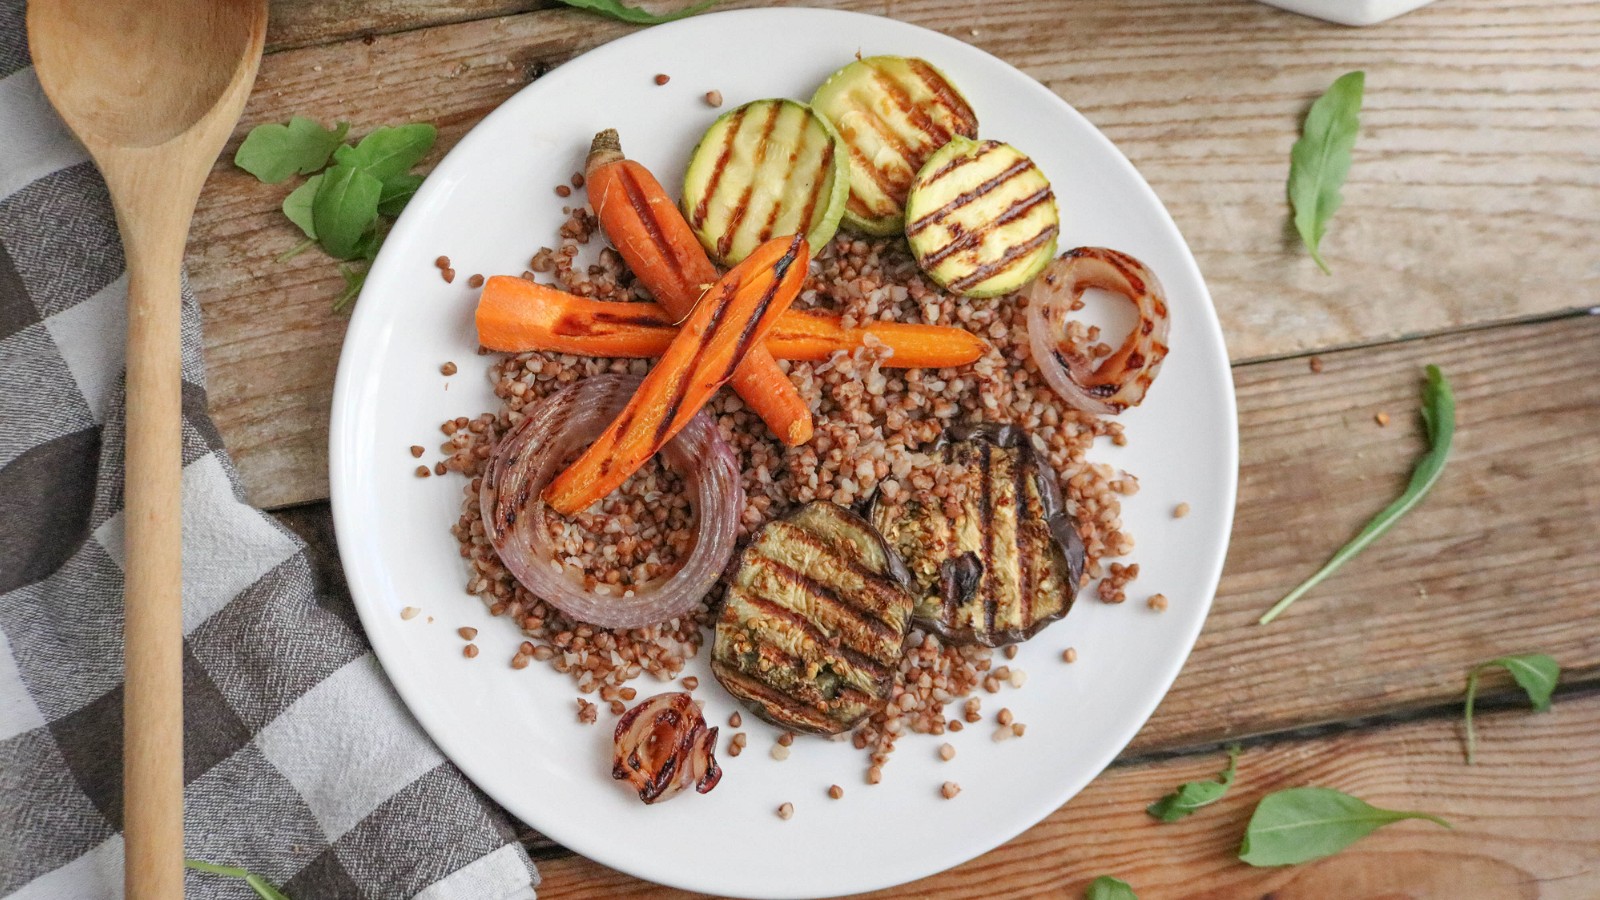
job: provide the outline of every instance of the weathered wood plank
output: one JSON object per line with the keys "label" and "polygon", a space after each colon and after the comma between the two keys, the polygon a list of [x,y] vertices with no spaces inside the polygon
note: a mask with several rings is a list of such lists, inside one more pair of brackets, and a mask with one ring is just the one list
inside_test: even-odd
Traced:
{"label": "weathered wood plank", "polygon": [[[1329,354],[1322,374],[1311,374],[1304,359],[1252,364],[1236,369],[1243,426],[1239,510],[1223,583],[1198,644],[1170,693],[1129,749],[1130,756],[1167,752],[1224,740],[1453,704],[1460,696],[1468,666],[1507,653],[1544,650],[1564,663],[1567,684],[1600,681],[1600,594],[1593,589],[1600,580],[1600,386],[1583,362],[1600,359],[1600,317],[1581,317]],[[1399,490],[1422,443],[1415,413],[1421,366],[1431,361],[1446,369],[1459,396],[1459,433],[1446,474],[1426,502],[1365,553],[1266,628],[1253,622],[1281,593],[1315,568]],[[297,529],[332,547],[331,529],[307,523],[329,515],[323,505],[288,517]],[[1129,589],[1134,602],[1171,587],[1138,580]],[[1386,429],[1373,421],[1378,410],[1392,415]],[[1507,690],[1507,681],[1495,679],[1492,692]]]}
{"label": "weathered wood plank", "polygon": [[[1457,723],[1449,717],[1246,750],[1238,782],[1224,800],[1177,824],[1160,824],[1143,813],[1144,806],[1186,780],[1209,778],[1221,767],[1222,754],[1110,769],[1049,818],[1003,846],[950,871],[892,890],[866,895],[881,898],[1080,897],[1089,880],[1108,873],[1130,882],[1142,900],[1271,897],[1281,900],[1371,897],[1435,897],[1534,900],[1580,900],[1600,895],[1600,755],[1592,752],[1594,734],[1600,733],[1600,695],[1560,699],[1550,714],[1508,711],[1481,719],[1479,766],[1463,765]],[[1295,867],[1258,869],[1236,861],[1239,842],[1256,802],[1270,791],[1310,784],[1339,788],[1383,807],[1434,812],[1452,822],[1453,831],[1417,821],[1392,825],[1327,859]],[[692,897],[621,874],[577,855],[541,861],[541,898]]]}
{"label": "weathered wood plank", "polygon": [[[837,0],[829,5],[890,14],[974,41],[1022,67],[1078,106],[1130,155],[1171,208],[1207,274],[1235,359],[1255,359],[1529,316],[1594,303],[1599,275],[1591,238],[1600,228],[1600,83],[1589,75],[1600,62],[1600,1],[1440,3],[1374,30],[1336,28],[1251,3],[900,0],[892,3]],[[275,506],[324,496],[325,426],[336,354],[346,319],[328,312],[341,283],[335,267],[314,251],[283,265],[274,260],[297,236],[276,209],[286,189],[263,187],[223,164],[215,172],[201,201],[189,257],[190,275],[205,308],[214,415],[237,457],[254,502]],[[295,114],[354,120],[358,130],[388,122],[430,120],[442,125],[441,152],[499,102],[550,66],[627,31],[627,27],[571,10],[546,10],[271,54],[240,129]],[[1317,273],[1287,228],[1283,189],[1288,151],[1305,104],[1337,74],[1356,65],[1370,69],[1364,128],[1344,207],[1325,244],[1335,276]],[[461,0],[445,7],[391,0],[370,12],[376,31],[480,13],[501,0]],[[367,4],[338,3],[308,32],[366,18]],[[294,2],[278,8],[302,12],[321,5]]]}

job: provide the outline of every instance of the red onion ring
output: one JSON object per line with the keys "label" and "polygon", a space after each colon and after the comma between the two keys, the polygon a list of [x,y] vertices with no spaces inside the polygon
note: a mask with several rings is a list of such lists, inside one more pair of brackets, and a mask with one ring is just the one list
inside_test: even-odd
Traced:
{"label": "red onion ring", "polygon": [[719,783],[722,772],[713,756],[718,728],[709,728],[689,692],[674,692],[651,696],[623,714],[614,731],[613,778],[627,782],[638,791],[640,799],[647,804],[669,799],[692,784],[698,793],[707,793]]}
{"label": "red onion ring", "polygon": [[[1100,415],[1116,415],[1142,401],[1169,349],[1170,314],[1160,282],[1143,263],[1126,254],[1105,248],[1080,247],[1060,255],[1027,287],[1029,335],[1033,358],[1046,380],[1059,395],[1076,408]],[[1093,360],[1071,347],[1065,339],[1068,317],[1084,291],[1092,287],[1120,294],[1135,305],[1140,319],[1120,348],[1096,367]]]}
{"label": "red onion ring", "polygon": [[541,401],[499,442],[483,477],[479,498],[486,533],[505,566],[528,591],[580,621],[611,629],[638,628],[658,624],[689,612],[713,586],[733,554],[744,497],[736,459],[709,416],[700,412],[662,451],[663,460],[682,474],[694,499],[697,528],[695,543],[684,565],[671,576],[632,587],[634,597],[621,597],[621,588],[602,585],[591,591],[569,576],[548,537],[544,522],[551,513],[540,496],[544,487],[572,453],[598,436],[622,410],[642,380],[636,376],[609,374],[582,379]]}

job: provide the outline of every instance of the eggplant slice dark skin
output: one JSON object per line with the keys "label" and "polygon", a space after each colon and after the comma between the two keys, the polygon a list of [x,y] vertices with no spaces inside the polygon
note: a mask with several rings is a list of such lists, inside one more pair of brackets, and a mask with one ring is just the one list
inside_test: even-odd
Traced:
{"label": "eggplant slice dark skin", "polygon": [[726,579],[727,589],[716,623],[711,667],[720,684],[761,718],[790,731],[823,734],[842,733],[886,705],[896,670],[903,656],[915,598],[909,571],[866,519],[837,504],[817,500],[785,518],[768,523],[752,534]]}
{"label": "eggplant slice dark skin", "polygon": [[1026,432],[1016,427],[987,424],[950,427],[932,448],[945,462],[971,468],[978,477],[978,489],[968,491],[961,514],[952,521],[942,509],[890,503],[875,495],[867,511],[874,525],[905,562],[917,583],[916,623],[954,642],[999,646],[1024,641],[1069,612],[1084,572],[1085,548],[1072,517],[1067,513],[1052,471],[1038,457]]}

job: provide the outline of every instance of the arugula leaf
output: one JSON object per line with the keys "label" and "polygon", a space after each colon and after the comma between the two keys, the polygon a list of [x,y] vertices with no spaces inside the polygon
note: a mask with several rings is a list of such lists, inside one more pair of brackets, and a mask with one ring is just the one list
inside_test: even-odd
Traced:
{"label": "arugula leaf", "polygon": [[1294,215],[1294,223],[1313,259],[1325,273],[1332,274],[1318,251],[1329,220],[1342,202],[1341,190],[1351,164],[1351,153],[1359,132],[1358,118],[1364,91],[1364,71],[1354,71],[1340,77],[1312,105],[1304,121],[1302,135],[1293,146],[1287,188]]}
{"label": "arugula leaf", "polygon": [[345,288],[334,301],[333,308],[336,312],[343,311],[356,299],[363,288],[369,270],[348,265],[340,265],[340,272],[345,282]]}
{"label": "arugula leaf", "polygon": [[1455,402],[1449,382],[1437,366],[1429,365],[1421,412],[1430,448],[1415,465],[1410,481],[1402,494],[1370,520],[1356,536],[1336,553],[1325,565],[1282,598],[1257,621],[1261,626],[1270,623],[1300,597],[1380,537],[1421,501],[1440,477],[1451,447],[1455,426]]}
{"label": "arugula leaf", "polygon": [[704,11],[713,5],[717,0],[708,0],[674,12],[665,14],[655,14],[641,8],[627,5],[616,0],[559,0],[569,7],[590,11],[620,21],[632,24],[645,25],[660,24],[688,17]]}
{"label": "arugula leaf", "polygon": [[184,859],[185,868],[244,880],[262,900],[291,900],[288,896],[262,877],[238,867],[225,866],[192,859]]}
{"label": "arugula leaf", "polygon": [[370,133],[355,146],[341,146],[334,152],[334,159],[338,164],[361,169],[381,182],[405,173],[422,159],[433,145],[437,136],[437,128],[424,122],[405,125],[379,128]]}
{"label": "arugula leaf", "polygon": [[1227,748],[1229,759],[1228,765],[1217,777],[1216,781],[1194,781],[1183,784],[1175,791],[1148,806],[1147,813],[1163,822],[1175,822],[1220,799],[1226,794],[1237,774],[1237,764],[1242,749],[1235,743]]}
{"label": "arugula leaf", "polygon": [[315,240],[317,236],[314,224],[312,207],[314,198],[324,178],[323,174],[317,174],[308,179],[288,195],[282,203],[282,210],[286,217],[303,231],[306,237]]}
{"label": "arugula leaf", "polygon": [[1085,900],[1137,900],[1137,897],[1130,885],[1119,879],[1109,876],[1100,876],[1093,881],[1085,891]]}
{"label": "arugula leaf", "polygon": [[348,122],[341,122],[331,131],[312,119],[295,116],[286,124],[265,124],[255,127],[241,144],[234,157],[235,165],[253,175],[264,183],[280,183],[295,174],[310,174],[324,168],[329,157],[342,142],[350,127]]}
{"label": "arugula leaf", "polygon": [[1283,790],[1268,795],[1259,802],[1248,825],[1239,853],[1239,859],[1253,866],[1292,865],[1332,855],[1384,825],[1407,819],[1425,819],[1450,829],[1449,823],[1433,814],[1385,810],[1371,805],[1360,799],[1333,789],[1317,787],[1302,787]]}
{"label": "arugula leaf", "polygon": [[423,182],[423,176],[403,173],[384,180],[378,208],[381,215],[398,216]]}
{"label": "arugula leaf", "polygon": [[313,226],[319,242],[328,254],[338,259],[352,259],[359,255],[357,247],[361,239],[377,221],[382,182],[366,170],[340,163],[326,171],[313,199],[312,206]]}
{"label": "arugula leaf", "polygon": [[1526,654],[1498,658],[1481,663],[1473,667],[1468,674],[1464,711],[1466,742],[1466,762],[1470,765],[1475,763],[1476,737],[1473,718],[1476,695],[1480,674],[1491,668],[1499,667],[1508,671],[1527,696],[1533,709],[1542,713],[1550,708],[1552,695],[1560,674],[1560,667],[1554,658],[1546,654]]}

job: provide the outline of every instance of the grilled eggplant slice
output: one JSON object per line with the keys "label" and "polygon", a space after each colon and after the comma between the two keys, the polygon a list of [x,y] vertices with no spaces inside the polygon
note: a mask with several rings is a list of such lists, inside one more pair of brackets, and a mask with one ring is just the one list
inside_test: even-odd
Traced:
{"label": "grilled eggplant slice", "polygon": [[943,73],[922,58],[879,56],[854,61],[830,76],[812,97],[811,106],[836,127],[848,151],[850,191],[843,215],[845,225],[872,235],[892,235],[903,230],[906,198],[913,178],[928,158],[954,136],[977,137],[978,119],[963,95]]}
{"label": "grilled eggplant slice", "polygon": [[844,731],[886,705],[895,672],[903,656],[914,600],[905,566],[866,520],[838,504],[817,500],[784,519],[769,522],[752,535],[731,575],[715,629],[711,668],[721,684],[761,718],[796,732],[831,734]]}
{"label": "grilled eggplant slice", "polygon": [[1057,206],[1049,181],[1031,159],[1005,143],[956,137],[930,157],[915,177],[906,204],[906,236],[921,269],[942,287],[967,296],[986,297],[1008,293],[1027,283],[1054,257],[1059,226]]}
{"label": "grilled eggplant slice", "polygon": [[832,125],[805,104],[785,99],[758,100],[733,109],[716,120],[694,150],[684,179],[683,210],[705,250],[725,267],[739,262],[762,243],[772,237],[803,233],[813,249],[824,247],[836,232],[848,196],[849,180],[846,150]]}
{"label": "grilled eggplant slice", "polygon": [[985,425],[952,427],[934,447],[945,462],[964,468],[973,478],[957,518],[947,518],[943,509],[911,503],[896,505],[875,496],[870,511],[873,523],[904,560],[917,584],[916,621],[953,641],[996,646],[1023,641],[1066,614],[1073,603],[1084,568],[1085,547],[1063,503],[1052,472],[1036,455],[1028,435],[1014,426]]}

